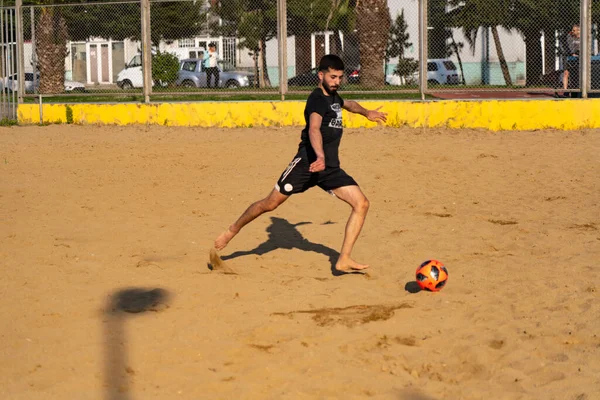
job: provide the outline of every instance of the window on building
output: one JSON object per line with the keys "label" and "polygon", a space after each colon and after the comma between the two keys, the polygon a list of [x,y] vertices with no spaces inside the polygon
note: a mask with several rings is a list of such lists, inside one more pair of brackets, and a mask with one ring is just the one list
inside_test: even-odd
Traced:
{"label": "window on building", "polygon": [[227,61],[232,64],[233,67],[237,66],[236,65],[236,47],[235,38],[223,38],[223,60]]}
{"label": "window on building", "polygon": [[180,48],[195,47],[195,39],[191,38],[186,38],[188,39],[181,39],[178,41],[178,45]]}

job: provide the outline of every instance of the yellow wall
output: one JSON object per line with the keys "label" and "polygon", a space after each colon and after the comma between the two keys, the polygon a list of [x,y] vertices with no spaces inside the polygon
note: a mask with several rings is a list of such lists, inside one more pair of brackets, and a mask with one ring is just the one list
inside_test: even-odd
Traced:
{"label": "yellow wall", "polygon": [[[483,128],[493,130],[527,130],[548,128],[565,129],[595,128],[600,127],[600,99],[581,100],[528,100],[441,101],[421,102],[399,101],[360,101],[362,105],[370,109],[382,106],[382,111],[388,112],[388,126],[471,128]],[[301,101],[251,102],[215,102],[136,104],[43,104],[43,123],[67,123],[67,107],[72,111],[72,124],[112,124],[119,125],[142,124],[153,124],[174,126],[228,127],[273,126],[304,126],[303,110],[305,102]],[[40,113],[38,104],[21,104],[18,108],[18,119],[20,124],[40,124]],[[344,126],[349,127],[371,127],[377,125],[360,116],[344,112]]]}

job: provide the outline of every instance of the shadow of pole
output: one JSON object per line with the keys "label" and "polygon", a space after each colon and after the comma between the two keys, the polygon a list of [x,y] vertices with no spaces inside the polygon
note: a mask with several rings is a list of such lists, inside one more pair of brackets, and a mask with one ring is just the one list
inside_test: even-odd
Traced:
{"label": "shadow of pole", "polygon": [[127,288],[115,292],[110,296],[104,312],[107,318],[104,323],[105,349],[105,384],[107,400],[131,400],[130,385],[134,371],[128,363],[125,321],[134,314],[150,311],[158,312],[164,310],[167,306],[169,295],[165,289],[156,288],[151,290],[139,288]]}

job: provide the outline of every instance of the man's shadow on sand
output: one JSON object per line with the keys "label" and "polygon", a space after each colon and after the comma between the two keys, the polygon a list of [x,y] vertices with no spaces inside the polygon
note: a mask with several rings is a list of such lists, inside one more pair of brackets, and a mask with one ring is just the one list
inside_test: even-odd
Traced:
{"label": "man's shadow on sand", "polygon": [[255,249],[243,251],[237,251],[228,255],[220,256],[224,261],[243,256],[252,255],[257,255],[261,256],[276,249],[298,249],[304,251],[322,254],[328,257],[332,274],[336,276],[352,273],[363,274],[357,271],[347,272],[338,271],[335,266],[340,254],[335,250],[324,245],[311,242],[305,238],[296,228],[303,225],[312,224],[312,222],[300,222],[293,225],[285,219],[276,217],[271,217],[271,224],[266,230],[269,235],[267,240],[256,247]]}

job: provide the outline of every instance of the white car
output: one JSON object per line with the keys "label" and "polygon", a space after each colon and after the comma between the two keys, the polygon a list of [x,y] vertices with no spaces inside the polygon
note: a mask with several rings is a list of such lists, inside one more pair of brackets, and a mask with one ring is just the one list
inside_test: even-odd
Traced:
{"label": "white car", "polygon": [[[137,54],[126,64],[124,69],[119,72],[117,76],[117,86],[123,90],[127,90],[135,88],[143,88],[142,56],[141,54]],[[201,47],[196,48],[169,49],[168,52],[176,56],[179,60],[190,57],[195,58],[197,54],[206,50]],[[155,55],[156,53],[153,49],[152,54]],[[152,82],[152,86],[156,83]]]}
{"label": "white car", "polygon": [[[427,63],[427,79],[428,85],[457,85],[462,83],[461,79],[456,66],[452,60],[448,59],[429,59]],[[417,70],[410,78],[411,82],[419,83],[419,73]]]}
{"label": "white car", "polygon": [[461,81],[456,66],[452,60],[446,59],[429,59],[427,65],[427,79],[429,84],[438,85],[456,85],[461,83]]}
{"label": "white car", "polygon": [[[18,87],[19,87],[17,74],[14,74],[9,77],[4,77],[0,83],[1,88],[7,92],[18,92]],[[36,86],[35,91],[33,84],[33,73],[25,73],[25,82],[24,86],[25,90],[25,93],[33,93],[39,88],[40,78],[39,74],[37,75]],[[64,87],[66,92],[81,92],[85,91],[85,85],[79,82],[68,80],[64,80]]]}
{"label": "white car", "polygon": [[143,88],[142,62],[141,53],[133,57],[130,62],[126,64],[125,68],[118,73],[117,78],[117,84],[119,88],[126,90],[134,88]]}
{"label": "white car", "polygon": [[[124,69],[119,72],[117,76],[117,86],[123,90],[127,90],[135,88],[143,88],[143,83],[142,60],[141,53],[133,57],[130,62],[126,64]],[[154,86],[155,82],[153,80],[152,85]]]}

